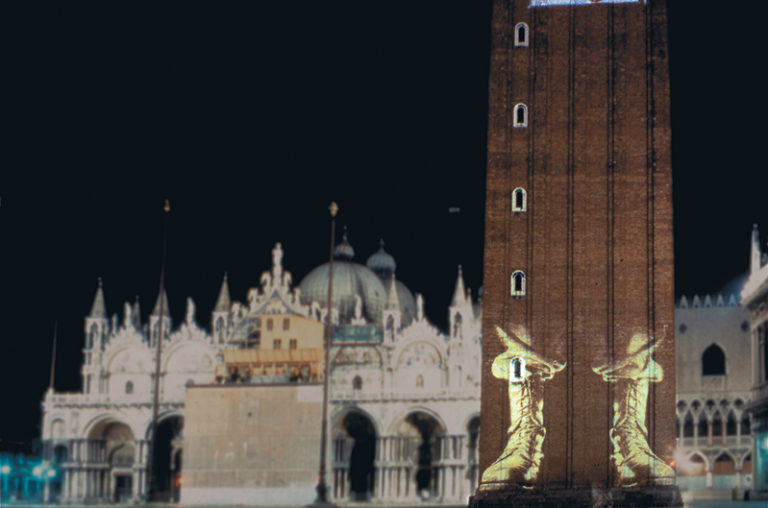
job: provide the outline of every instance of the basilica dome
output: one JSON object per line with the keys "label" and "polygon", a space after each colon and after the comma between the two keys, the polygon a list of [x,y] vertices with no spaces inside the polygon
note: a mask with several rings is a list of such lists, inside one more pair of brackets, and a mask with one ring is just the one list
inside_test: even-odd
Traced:
{"label": "basilica dome", "polygon": [[[383,244],[378,252],[368,258],[367,266],[353,262],[354,251],[345,234],[341,243],[334,250],[333,297],[333,306],[339,310],[341,323],[349,322],[354,316],[356,297],[360,298],[362,306],[362,314],[369,322],[382,323],[382,313],[387,304],[389,288],[396,264],[394,258],[383,250]],[[301,302],[307,305],[316,300],[322,307],[327,305],[329,265],[326,263],[317,267],[304,277],[299,285],[301,292]],[[415,301],[411,292],[402,282],[394,280],[401,313],[403,326],[409,324],[415,314]]]}
{"label": "basilica dome", "polygon": [[[345,234],[342,241],[336,248],[334,252],[333,291],[333,307],[338,309],[341,322],[345,323],[355,316],[356,297],[360,298],[362,306],[361,310],[364,317],[370,322],[380,323],[382,318],[382,312],[386,305],[387,297],[387,291],[378,276],[372,271],[361,264],[352,262],[354,251]],[[300,281],[301,301],[306,304],[316,301],[322,306],[327,306],[329,271],[329,263],[316,267]]]}

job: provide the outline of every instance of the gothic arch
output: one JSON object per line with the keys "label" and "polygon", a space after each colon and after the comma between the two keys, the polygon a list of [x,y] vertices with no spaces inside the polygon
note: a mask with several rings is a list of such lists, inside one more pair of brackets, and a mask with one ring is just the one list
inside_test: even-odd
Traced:
{"label": "gothic arch", "polygon": [[[121,356],[127,352],[140,357],[144,361],[138,364],[138,368],[134,368],[127,373],[146,373],[155,371],[152,367],[154,364],[152,356],[148,348],[142,344],[125,344],[118,347],[109,349],[106,354],[106,358],[102,365],[106,365],[106,370],[111,374],[117,373],[116,370],[119,366],[118,360],[122,360]],[[137,364],[134,359],[130,364],[136,366]]]}
{"label": "gothic arch", "polygon": [[373,426],[376,436],[380,436],[381,435],[379,422],[367,411],[359,406],[354,404],[350,405],[346,405],[334,411],[330,418],[332,425],[331,429],[339,429],[347,415],[350,413],[359,413],[369,420]]}
{"label": "gothic arch", "polygon": [[[213,373],[215,363],[216,349],[206,342],[195,340],[188,341],[184,340],[172,345],[163,354],[161,362],[162,369],[166,372],[170,373],[179,372],[187,372],[196,371],[203,367],[206,357],[210,363],[210,369]],[[180,355],[184,355],[186,353],[194,353],[200,363],[191,369],[187,368],[179,369],[174,363]]]}
{"label": "gothic arch", "polygon": [[406,366],[408,359],[404,353],[409,349],[418,356],[419,348],[426,348],[426,352],[433,351],[436,355],[437,362],[435,364],[436,367],[443,367],[446,355],[444,345],[437,344],[428,339],[415,339],[398,345],[393,352],[392,357],[395,368],[400,368]]}
{"label": "gothic arch", "polygon": [[717,375],[726,375],[726,356],[725,351],[721,346],[716,343],[713,343],[704,350],[701,357],[702,371],[702,375],[706,376]]}
{"label": "gothic arch", "polygon": [[82,426],[78,435],[85,437],[91,437],[92,434],[101,428],[102,429],[113,423],[118,423],[126,425],[131,431],[134,437],[143,435],[137,428],[136,422],[131,420],[128,416],[117,412],[109,411],[111,412],[102,413],[90,419]]}
{"label": "gothic arch", "polygon": [[390,434],[394,435],[397,434],[398,427],[412,414],[417,413],[423,413],[433,418],[440,426],[444,433],[450,432],[444,420],[438,412],[433,409],[423,405],[414,405],[397,413],[394,418],[390,422],[388,428]]}
{"label": "gothic arch", "polygon": [[710,461],[706,455],[698,451],[692,451],[687,457],[688,462],[693,462],[694,457],[698,457],[704,465],[704,471],[710,471]]}
{"label": "gothic arch", "polygon": [[63,418],[59,416],[54,416],[51,421],[49,425],[49,430],[48,435],[51,440],[61,440],[65,439],[66,433],[66,427],[65,422]]}
{"label": "gothic arch", "polygon": [[[157,421],[158,425],[172,418],[176,417],[180,418],[184,421],[184,414],[182,409],[171,409],[158,413]],[[152,429],[152,418],[150,414],[146,419],[144,423],[145,428],[143,434],[147,440],[148,438],[149,440]]]}

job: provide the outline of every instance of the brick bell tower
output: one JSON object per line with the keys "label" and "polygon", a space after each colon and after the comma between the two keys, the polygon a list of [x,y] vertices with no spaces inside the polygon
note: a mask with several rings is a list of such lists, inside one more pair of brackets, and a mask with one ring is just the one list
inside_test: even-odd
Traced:
{"label": "brick bell tower", "polygon": [[493,0],[484,280],[482,414],[480,449],[481,481],[471,505],[608,506],[682,505],[671,465],[675,441],[675,401],[671,171],[666,6],[665,0]]}

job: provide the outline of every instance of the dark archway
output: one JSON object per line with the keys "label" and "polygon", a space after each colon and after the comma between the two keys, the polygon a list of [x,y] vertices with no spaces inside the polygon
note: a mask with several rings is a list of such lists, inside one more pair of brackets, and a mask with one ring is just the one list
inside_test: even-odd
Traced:
{"label": "dark archway", "polygon": [[432,416],[424,412],[418,411],[409,414],[405,420],[418,434],[418,443],[414,455],[416,470],[416,494],[424,500],[437,497],[440,489],[439,480],[435,464],[441,456],[441,443],[439,439],[445,432],[441,424]]}
{"label": "dark archway", "polygon": [[361,413],[353,411],[347,414],[343,421],[343,427],[347,435],[354,440],[349,460],[349,483],[350,497],[354,500],[362,501],[371,499],[374,492],[374,483],[376,444],[376,433],[373,424],[366,416]]}
{"label": "dark archway", "polygon": [[89,441],[99,443],[98,461],[106,461],[109,468],[100,472],[101,477],[95,484],[95,496],[122,503],[130,502],[134,494],[133,469],[135,454],[135,441],[133,432],[128,424],[111,419],[107,419],[100,422],[91,429],[88,436]]}
{"label": "dark archway", "polygon": [[480,415],[472,417],[467,426],[468,440],[468,460],[469,466],[467,472],[467,478],[469,479],[471,487],[474,488],[477,486],[478,478],[478,469],[479,457],[478,450],[480,426]]}
{"label": "dark archway", "polygon": [[157,426],[157,438],[153,445],[152,468],[149,491],[149,497],[150,501],[167,502],[178,501],[179,485],[179,479],[181,472],[181,448],[183,424],[183,418],[179,416],[171,416],[160,421]]}

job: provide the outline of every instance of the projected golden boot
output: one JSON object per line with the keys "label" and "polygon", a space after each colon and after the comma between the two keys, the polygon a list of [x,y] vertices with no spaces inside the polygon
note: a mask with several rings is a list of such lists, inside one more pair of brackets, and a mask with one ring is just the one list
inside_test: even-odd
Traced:
{"label": "projected golden boot", "polygon": [[483,472],[480,489],[487,490],[512,486],[531,488],[537,476],[543,455],[542,448],[546,432],[543,422],[543,382],[553,377],[555,373],[563,369],[564,365],[554,361],[547,361],[532,350],[530,346],[530,338],[525,342],[513,334],[509,335],[497,327],[497,334],[508,349],[495,358],[492,367],[492,372],[495,377],[508,380],[508,392],[510,408],[510,424],[507,443],[499,458]]}
{"label": "projected golden boot", "polygon": [[632,339],[628,348],[626,359],[613,365],[606,365],[592,369],[607,382],[615,383],[613,410],[613,427],[609,433],[613,449],[612,457],[616,470],[618,487],[674,484],[675,471],[652,451],[648,443],[648,431],[645,423],[649,384],[663,380],[663,372],[661,366],[653,360],[652,354],[655,345],[651,339],[636,335]]}

